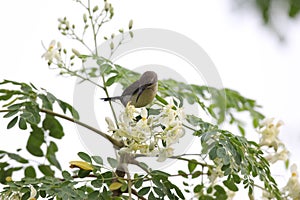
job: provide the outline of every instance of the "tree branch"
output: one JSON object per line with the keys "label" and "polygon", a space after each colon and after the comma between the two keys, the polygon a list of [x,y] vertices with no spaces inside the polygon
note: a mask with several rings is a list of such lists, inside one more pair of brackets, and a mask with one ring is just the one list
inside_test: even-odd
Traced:
{"label": "tree branch", "polygon": [[50,110],[41,108],[40,111],[47,114],[61,118],[71,122],[75,123],[88,129],[98,134],[103,137],[109,141],[113,144],[115,148],[119,149],[123,147],[124,146],[123,142],[119,141],[115,139],[103,132],[97,129],[82,122],[64,115],[57,113],[54,112]]}

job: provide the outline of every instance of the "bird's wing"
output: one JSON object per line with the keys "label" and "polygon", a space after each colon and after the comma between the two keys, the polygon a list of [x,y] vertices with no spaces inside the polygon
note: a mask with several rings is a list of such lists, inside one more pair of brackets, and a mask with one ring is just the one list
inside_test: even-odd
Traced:
{"label": "bird's wing", "polygon": [[123,91],[122,96],[126,96],[130,95],[131,96],[137,93],[138,91],[139,86],[140,88],[140,84],[139,80],[137,81],[136,81],[130,85]]}
{"label": "bird's wing", "polygon": [[144,90],[148,87],[152,85],[151,83],[149,84],[147,84],[140,86],[137,92],[137,96],[136,101],[137,102],[140,96]]}

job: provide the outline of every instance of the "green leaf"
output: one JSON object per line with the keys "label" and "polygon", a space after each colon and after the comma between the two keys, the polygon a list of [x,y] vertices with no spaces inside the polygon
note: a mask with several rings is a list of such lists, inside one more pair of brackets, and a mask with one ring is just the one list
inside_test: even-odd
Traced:
{"label": "green leaf", "polygon": [[69,104],[61,100],[59,100],[55,98],[60,107],[63,111],[65,114],[68,109],[74,119],[79,120],[79,114],[75,108],[74,108]]}
{"label": "green leaf", "polygon": [[4,118],[8,118],[18,113],[20,111],[18,110],[12,110],[8,112],[2,117]]}
{"label": "green leaf", "polygon": [[79,115],[78,111],[69,104],[65,102],[63,102],[66,106],[69,111],[74,119],[79,120],[80,116],[79,118]]}
{"label": "green leaf", "polygon": [[100,70],[102,75],[106,75],[110,74],[111,70],[112,70],[112,66],[109,64],[101,64],[100,66]]}
{"label": "green leaf", "polygon": [[201,171],[196,171],[192,174],[192,178],[196,178],[203,174]]}
{"label": "green leaf", "polygon": [[195,194],[196,193],[199,193],[203,190],[204,186],[202,185],[196,185],[193,190]]}
{"label": "green leaf", "polygon": [[215,185],[214,188],[215,190],[214,195],[216,198],[217,199],[227,199],[228,197],[225,190],[224,189],[224,188],[219,185]]}
{"label": "green leaf", "polygon": [[[139,188],[143,185],[143,178],[141,178],[135,181],[137,182],[134,183],[134,187],[138,189]],[[135,179],[136,179],[136,178],[135,177]]]}
{"label": "green leaf", "polygon": [[20,163],[24,164],[28,163],[28,160],[22,157],[17,154],[13,153],[7,153],[8,157],[9,157],[14,160]]}
{"label": "green leaf", "polygon": [[216,146],[212,148],[209,152],[209,157],[211,160],[215,160],[213,159],[217,158],[217,151],[218,147]]}
{"label": "green leaf", "polygon": [[21,200],[28,200],[30,197],[30,191],[26,192],[26,193],[22,195]]}
{"label": "green leaf", "polygon": [[90,170],[86,170],[80,169],[78,173],[78,177],[80,178],[84,178],[88,176],[89,175],[91,171]]}
{"label": "green leaf", "polygon": [[79,152],[77,155],[83,160],[89,163],[92,163],[91,157],[86,153],[82,152]]}
{"label": "green leaf", "polygon": [[47,96],[48,95],[40,94],[38,96],[42,101],[42,108],[49,109],[49,110],[53,110],[53,106],[51,105],[55,102],[50,100],[52,99],[49,100]]}
{"label": "green leaf", "polygon": [[152,190],[148,196],[148,200],[157,200],[156,196],[155,198],[153,191],[152,193]]}
{"label": "green leaf", "polygon": [[60,164],[55,155],[55,154],[58,150],[58,148],[56,144],[54,142],[50,141],[50,143],[48,147],[47,146],[47,150],[46,157],[50,164],[54,165],[56,167],[60,170],[61,170],[61,168]]}
{"label": "green leaf", "polygon": [[190,173],[192,173],[195,169],[197,166],[197,161],[194,159],[190,160],[188,162],[188,168]]}
{"label": "green leaf", "polygon": [[253,122],[253,127],[256,128],[259,126],[259,119],[255,118],[254,117],[252,124]]}
{"label": "green leaf", "polygon": [[23,105],[24,107],[24,103],[17,103],[19,104],[14,104],[9,106],[8,109],[11,110],[19,110]]}
{"label": "green leaf", "polygon": [[179,175],[185,178],[189,178],[188,177],[187,173],[183,172],[185,171],[179,170],[178,173]]}
{"label": "green leaf", "polygon": [[235,183],[239,184],[241,181],[241,179],[239,175],[233,174],[233,179]]}
{"label": "green leaf", "polygon": [[99,199],[99,191],[94,191],[88,194],[88,200],[94,200]]}
{"label": "green leaf", "polygon": [[228,180],[223,181],[223,184],[230,190],[235,192],[238,191],[238,187],[236,185],[233,180],[230,179]]}
{"label": "green leaf", "polygon": [[226,155],[226,150],[222,147],[218,147],[216,153],[217,153],[217,157],[222,158],[224,158]]}
{"label": "green leaf", "polygon": [[103,165],[103,159],[99,156],[92,156],[91,158],[98,164]]}
{"label": "green leaf", "polygon": [[27,124],[25,119],[21,117],[20,117],[19,121],[19,125],[18,123],[20,129],[22,130],[26,130],[27,128]]}
{"label": "green leaf", "polygon": [[30,178],[36,178],[36,172],[34,168],[35,167],[29,166],[26,168],[25,167],[25,171],[24,174],[25,172],[25,177]]}
{"label": "green leaf", "polygon": [[98,179],[91,181],[92,186],[96,188],[101,188],[103,184],[103,181],[99,179]]}
{"label": "green leaf", "polygon": [[6,167],[10,165],[6,162],[0,162],[0,169],[4,169]]}
{"label": "green leaf", "polygon": [[39,113],[40,111],[38,105],[34,102],[29,102],[25,104],[25,108],[22,114],[21,115],[22,118],[26,119],[26,121],[32,124],[38,124],[40,121],[40,113]]}
{"label": "green leaf", "polygon": [[105,82],[105,86],[108,87],[112,85],[113,84],[118,81],[119,77],[119,75],[116,75],[111,77]]}
{"label": "green leaf", "polygon": [[175,190],[176,194],[182,199],[186,199],[185,198],[180,188],[179,188],[175,185],[174,184],[172,185]]}
{"label": "green leaf", "polygon": [[32,130],[30,133],[30,135],[27,142],[26,148],[28,152],[35,156],[42,157],[44,155],[42,150],[41,147],[41,146],[44,142],[44,133],[42,129],[34,125],[31,126]]}
{"label": "green leaf", "polygon": [[153,170],[151,173],[152,176],[159,176],[167,179],[170,175],[170,174],[163,171],[157,170]]}
{"label": "green leaf", "polygon": [[70,173],[66,171],[62,171],[62,175],[64,179],[68,181],[68,180],[72,180],[73,179]]}
{"label": "green leaf", "polygon": [[150,187],[145,187],[143,188],[138,191],[138,195],[143,196],[149,193],[150,189]]}
{"label": "green leaf", "polygon": [[8,94],[7,94],[0,96],[0,100],[1,100],[5,101],[9,99],[14,95],[12,93]]}
{"label": "green leaf", "polygon": [[109,157],[108,156],[107,160],[110,165],[112,168],[116,168],[118,164],[118,161],[116,159]]}
{"label": "green leaf", "polygon": [[9,123],[8,122],[7,129],[13,128],[11,127],[14,127],[18,120],[18,116],[14,117]]}
{"label": "green leaf", "polygon": [[38,166],[38,167],[41,172],[46,176],[50,176],[53,177],[54,176],[54,172],[49,165],[42,165],[44,164]]}
{"label": "green leaf", "polygon": [[32,88],[27,84],[25,83],[21,83],[21,90],[27,93],[28,93],[32,92]]}
{"label": "green leaf", "polygon": [[168,102],[160,96],[158,95],[156,95],[155,98],[160,102],[165,105],[168,105]]}
{"label": "green leaf", "polygon": [[52,115],[46,114],[46,116],[44,120],[43,121],[43,127],[45,130],[49,130],[49,135],[57,139],[61,139],[64,135],[63,128],[58,120],[54,117]]}

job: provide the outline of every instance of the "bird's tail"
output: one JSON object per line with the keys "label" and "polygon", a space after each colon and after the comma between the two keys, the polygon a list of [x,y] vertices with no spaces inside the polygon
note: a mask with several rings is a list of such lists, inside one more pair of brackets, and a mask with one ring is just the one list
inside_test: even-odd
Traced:
{"label": "bird's tail", "polygon": [[117,96],[115,97],[101,98],[100,99],[104,101],[111,101],[120,100],[121,96]]}

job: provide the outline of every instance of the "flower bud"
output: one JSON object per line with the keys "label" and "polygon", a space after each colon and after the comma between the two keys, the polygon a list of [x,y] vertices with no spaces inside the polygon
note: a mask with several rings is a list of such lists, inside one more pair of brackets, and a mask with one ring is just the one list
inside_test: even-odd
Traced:
{"label": "flower bud", "polygon": [[63,47],[62,46],[60,42],[57,42],[57,46],[59,50]]}
{"label": "flower bud", "polygon": [[131,30],[133,25],[133,20],[130,20],[129,23],[128,28],[129,26],[129,30]]}
{"label": "flower bud", "polygon": [[95,6],[92,11],[95,12],[100,8],[97,6]]}
{"label": "flower bud", "polygon": [[78,52],[80,51],[75,50],[77,49],[72,48],[72,52],[78,57],[79,57],[82,55]]}
{"label": "flower bud", "polygon": [[113,50],[114,48],[114,43],[112,41],[110,44],[110,49]]}
{"label": "flower bud", "polygon": [[109,9],[110,7],[110,4],[106,2],[105,5],[104,10],[105,8],[106,13]]}
{"label": "flower bud", "polygon": [[129,34],[132,39],[134,36],[133,32],[131,31],[129,31]]}
{"label": "flower bud", "polygon": [[68,30],[70,29],[70,25],[68,21],[66,21],[65,25],[66,25],[65,29]]}
{"label": "flower bud", "polygon": [[110,6],[110,11],[109,9],[110,14],[110,18],[111,20],[114,15],[114,8]]}
{"label": "flower bud", "polygon": [[120,34],[121,33],[124,33],[124,30],[123,29],[119,29]]}
{"label": "flower bud", "polygon": [[85,13],[83,16],[83,19],[84,23],[87,23],[87,17]]}

